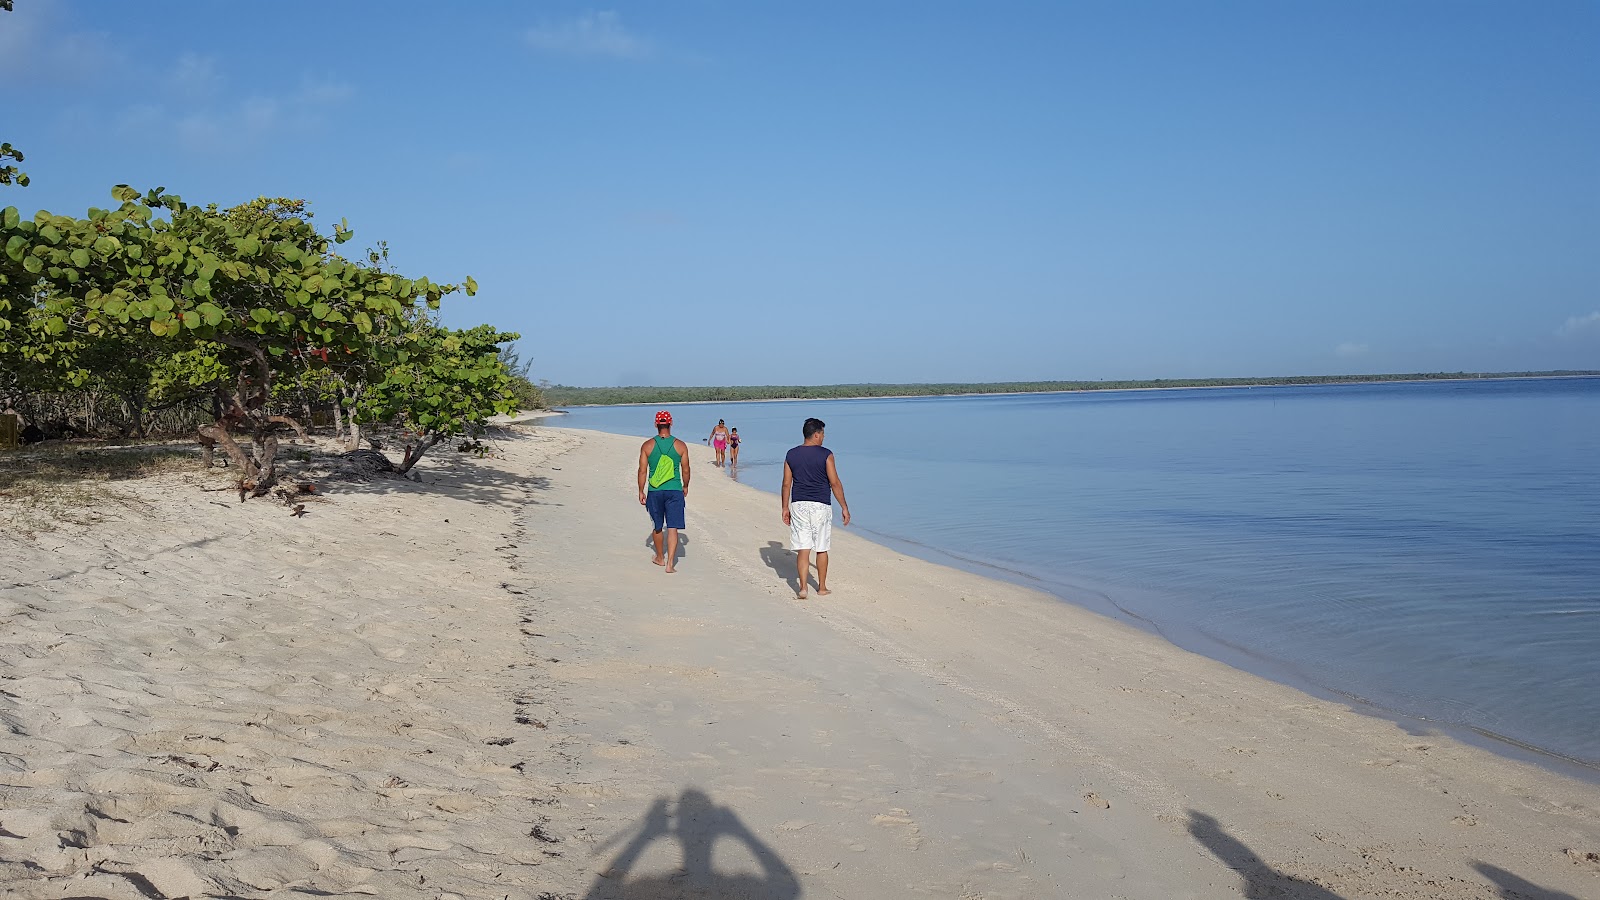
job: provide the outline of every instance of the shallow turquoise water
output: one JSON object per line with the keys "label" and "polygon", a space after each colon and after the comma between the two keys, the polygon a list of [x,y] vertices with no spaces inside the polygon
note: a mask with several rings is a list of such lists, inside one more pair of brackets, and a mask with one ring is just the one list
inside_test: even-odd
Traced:
{"label": "shallow turquoise water", "polygon": [[[1073,602],[1142,621],[1181,644],[1257,671],[1358,699],[1402,715],[1487,732],[1600,767],[1600,379],[1545,379],[984,397],[679,405],[677,435],[696,442],[722,417],[745,437],[737,479],[775,493],[781,479],[781,460],[809,414],[824,419],[857,524],[867,535],[917,554],[1032,583]],[[646,435],[655,407],[577,408],[562,425]]]}

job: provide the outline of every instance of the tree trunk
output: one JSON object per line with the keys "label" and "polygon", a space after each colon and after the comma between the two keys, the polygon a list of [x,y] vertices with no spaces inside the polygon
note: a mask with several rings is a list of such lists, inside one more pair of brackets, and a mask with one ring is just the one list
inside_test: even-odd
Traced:
{"label": "tree trunk", "polygon": [[420,460],[426,452],[441,441],[444,436],[438,433],[431,433],[414,444],[406,446],[402,463],[397,468],[397,472],[402,475],[407,474]]}
{"label": "tree trunk", "polygon": [[290,426],[296,433],[299,440],[309,442],[309,437],[299,422],[292,418],[285,415],[268,415],[265,420],[270,423],[283,424]]}
{"label": "tree trunk", "polygon": [[254,445],[256,456],[257,474],[253,490],[253,496],[262,496],[272,487],[276,480],[275,459],[278,447],[277,437],[269,431],[258,431],[254,438]]}
{"label": "tree trunk", "polygon": [[345,432],[343,411],[342,404],[342,393],[337,393],[334,398],[332,406],[334,426],[334,437],[336,442],[343,441]]}
{"label": "tree trunk", "polygon": [[222,423],[201,425],[198,430],[201,440],[205,460],[209,467],[213,449],[219,445],[231,463],[236,466],[242,480],[253,488],[259,471],[255,464],[234,439]]}

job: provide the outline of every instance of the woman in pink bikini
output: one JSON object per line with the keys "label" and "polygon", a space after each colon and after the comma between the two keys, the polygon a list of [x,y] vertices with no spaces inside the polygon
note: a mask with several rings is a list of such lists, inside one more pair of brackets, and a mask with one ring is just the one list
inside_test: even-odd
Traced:
{"label": "woman in pink bikini", "polygon": [[711,444],[715,452],[715,465],[721,467],[725,465],[729,431],[724,420],[719,419],[717,426],[713,429],[710,435]]}

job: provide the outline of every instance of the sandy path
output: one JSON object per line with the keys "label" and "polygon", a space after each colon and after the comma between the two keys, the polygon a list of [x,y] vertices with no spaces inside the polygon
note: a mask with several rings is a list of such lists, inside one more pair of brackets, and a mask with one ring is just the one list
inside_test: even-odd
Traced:
{"label": "sandy path", "polygon": [[511,594],[501,587],[514,565],[505,539],[537,483],[524,476],[573,439],[550,433],[506,444],[510,460],[476,462],[441,453],[425,487],[392,480],[340,488],[298,520],[266,499],[239,505],[229,493],[200,493],[197,475],[127,484],[141,502],[117,508],[104,524],[25,539],[0,538],[0,764],[0,896],[150,898],[237,896],[527,897],[552,878],[538,866],[549,859],[527,835],[550,788],[520,768],[515,746],[495,742],[513,733],[512,698],[537,673],[511,668],[523,655]]}
{"label": "sandy path", "polygon": [[[764,883],[769,897],[1044,897],[1559,898],[1600,896],[1600,867],[1583,855],[1600,847],[1599,790],[1435,736],[1420,736],[1185,652],[1143,633],[1017,588],[913,560],[836,530],[834,597],[797,604],[784,581],[789,562],[773,497],[736,484],[702,461],[691,497],[687,551],[676,576],[648,564],[645,517],[632,498],[633,439],[586,433],[584,452],[565,455],[550,495],[564,504],[542,510],[526,562],[535,594],[529,611],[564,687],[537,710],[570,762],[561,791],[569,806],[595,804],[580,840],[592,840],[590,898],[679,896],[660,887],[705,882],[706,896],[746,896],[737,890]],[[642,830],[643,848],[630,852],[627,840]]]}
{"label": "sandy path", "polygon": [[339,491],[301,520],[270,504],[199,492],[195,477],[160,477],[128,486],[140,499],[95,524],[28,539],[0,534],[0,897],[111,898],[370,896],[405,898],[1010,898],[1600,898],[1600,790],[1431,735],[1416,735],[1176,649],[1157,639],[1037,594],[911,559],[836,530],[834,597],[797,604],[783,578],[789,563],[773,497],[730,482],[698,454],[686,556],[673,577],[648,564],[646,517],[633,498],[634,439],[540,427],[486,462],[443,455],[424,486],[389,481]]}

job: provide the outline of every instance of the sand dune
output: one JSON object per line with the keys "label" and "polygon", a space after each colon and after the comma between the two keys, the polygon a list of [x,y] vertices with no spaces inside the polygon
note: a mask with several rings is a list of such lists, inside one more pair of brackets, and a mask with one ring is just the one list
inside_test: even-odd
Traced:
{"label": "sand dune", "polygon": [[441,458],[420,486],[392,480],[339,487],[301,519],[279,506],[201,491],[201,475],[165,475],[124,486],[136,498],[99,522],[0,542],[0,897],[138,898],[339,896],[500,898],[1165,898],[1583,898],[1600,893],[1600,789],[1436,735],[1416,734],[1176,649],[1154,637],[1033,593],[914,560],[837,530],[832,598],[793,601],[775,498],[732,483],[698,454],[684,557],[675,576],[648,564],[647,520],[632,494],[634,439],[540,427],[499,443],[504,459]]}

